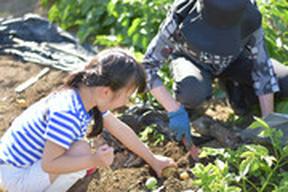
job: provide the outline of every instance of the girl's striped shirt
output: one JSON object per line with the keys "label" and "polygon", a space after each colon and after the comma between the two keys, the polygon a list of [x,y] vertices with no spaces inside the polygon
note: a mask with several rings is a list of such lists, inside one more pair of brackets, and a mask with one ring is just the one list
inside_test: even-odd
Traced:
{"label": "girl's striped shirt", "polygon": [[51,141],[68,150],[73,142],[80,140],[85,136],[89,122],[91,121],[92,114],[87,112],[85,109],[78,91],[69,89],[65,89],[65,90],[53,93],[37,102],[27,109],[18,117],[14,121],[10,127],[1,139],[0,144],[0,159],[9,164],[19,167],[27,167],[42,158],[44,147],[47,140]]}

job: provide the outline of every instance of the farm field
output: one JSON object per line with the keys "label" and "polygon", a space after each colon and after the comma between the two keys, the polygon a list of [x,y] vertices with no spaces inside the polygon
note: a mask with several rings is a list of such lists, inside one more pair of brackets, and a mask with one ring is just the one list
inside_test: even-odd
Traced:
{"label": "farm field", "polygon": [[[238,135],[234,132],[243,130],[253,121],[251,117],[245,119],[235,115],[225,100],[224,92],[218,91],[207,105],[206,113],[194,122],[192,132],[197,136],[202,133],[206,136],[199,146],[203,149],[199,159],[193,159],[183,145],[177,143],[163,134],[153,130],[155,125],[144,128],[134,121],[140,118],[136,116],[126,119],[139,136],[151,149],[154,153],[172,157],[177,163],[178,167],[166,170],[163,178],[158,178],[149,166],[141,159],[130,152],[106,132],[91,141],[93,148],[105,143],[115,148],[115,158],[111,167],[106,169],[99,169],[91,175],[87,176],[73,185],[69,192],[155,192],[209,192],[213,191],[234,192],[246,191],[265,192],[286,192],[288,188],[288,145],[282,146],[279,141],[282,134],[267,126],[265,136],[272,140],[272,144],[264,145],[258,141],[242,144],[246,141],[240,141]],[[45,67],[38,64],[21,61],[13,56],[0,56],[0,137],[5,133],[13,120],[17,116],[30,105],[55,90],[62,84],[67,72],[51,68],[47,73],[33,84],[19,93],[15,91],[17,87],[31,78],[37,76]],[[48,11],[40,5],[40,0],[0,0],[0,17],[19,16],[31,12],[47,17]],[[90,27],[87,34],[78,32],[83,40],[90,40],[97,44],[102,42],[101,47],[115,45],[107,40],[111,37],[100,36],[98,40],[93,41],[93,32]],[[275,51],[287,65],[287,54],[282,54],[288,50],[283,40],[283,53]],[[133,47],[139,41],[143,43],[138,49],[145,48],[148,38],[142,40],[137,37],[133,38]],[[62,24],[68,21],[74,22],[73,18],[69,20],[67,10],[65,19],[61,20],[56,13],[54,19]],[[77,27],[70,23],[66,27],[77,33]],[[125,36],[125,43],[130,38],[137,33],[131,32]],[[124,108],[115,112],[122,116],[128,110]],[[123,18],[130,19],[128,12],[133,10],[126,9]],[[83,6],[90,5],[88,1],[82,0]],[[106,6],[107,2],[98,1],[101,6]],[[283,109],[288,110],[288,103],[284,103]],[[159,116],[150,115],[150,121]],[[133,28],[140,31],[141,24]],[[114,5],[125,3],[116,0]],[[123,28],[122,33],[126,34],[127,28]],[[164,77],[166,81],[171,83],[168,77]],[[269,43],[273,45],[274,41],[270,39]],[[144,10],[149,10],[148,3]],[[85,30],[85,23],[81,17],[82,21]],[[41,0],[49,4],[48,0]],[[132,7],[135,5],[127,3]],[[267,48],[273,49],[271,45]],[[72,4],[66,7],[73,7]],[[121,12],[122,8],[116,11]],[[287,10],[284,5],[282,8]],[[111,20],[107,19],[104,23]],[[88,16],[87,20],[92,18]],[[76,13],[73,17],[77,17]]]}

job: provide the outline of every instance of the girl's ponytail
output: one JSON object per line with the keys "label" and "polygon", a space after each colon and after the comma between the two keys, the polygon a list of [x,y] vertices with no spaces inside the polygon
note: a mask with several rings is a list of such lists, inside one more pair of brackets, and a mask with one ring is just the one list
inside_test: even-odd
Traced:
{"label": "girl's ponytail", "polygon": [[[72,88],[77,89],[81,86],[93,87],[98,86],[106,86],[115,92],[126,86],[133,88],[139,92],[143,92],[146,87],[146,79],[145,72],[142,66],[136,62],[132,56],[122,49],[118,48],[115,48],[102,51],[93,59],[86,65],[84,70],[70,75],[67,79],[64,86]],[[96,106],[92,108],[94,119],[93,129],[88,135],[89,138],[97,136],[102,131],[103,127],[103,120],[102,115],[100,110]]]}
{"label": "girl's ponytail", "polygon": [[[95,74],[93,74],[94,78],[90,78],[86,76],[90,76],[84,71],[80,71],[75,73],[74,73],[69,76],[66,81],[65,84],[66,87],[70,87],[75,89],[79,88],[80,84],[84,84],[88,86],[91,84],[99,84],[103,83],[102,81],[101,83],[101,78],[97,78]],[[92,129],[90,133],[88,133],[87,137],[90,138],[95,137],[102,132],[103,128],[103,120],[102,115],[100,111],[97,106],[92,108],[93,118],[94,122],[92,126]],[[98,80],[100,82],[95,82]],[[92,82],[93,79],[93,83]]]}
{"label": "girl's ponytail", "polygon": [[99,107],[94,107],[92,108],[93,114],[94,123],[92,129],[88,134],[87,137],[90,138],[96,137],[98,135],[102,132],[103,128],[103,119],[102,114],[98,108]]}
{"label": "girl's ponytail", "polygon": [[83,71],[75,73],[74,73],[69,76],[68,77],[65,82],[64,84],[66,87],[77,88],[79,87],[80,83],[82,83],[82,82],[85,72]]}

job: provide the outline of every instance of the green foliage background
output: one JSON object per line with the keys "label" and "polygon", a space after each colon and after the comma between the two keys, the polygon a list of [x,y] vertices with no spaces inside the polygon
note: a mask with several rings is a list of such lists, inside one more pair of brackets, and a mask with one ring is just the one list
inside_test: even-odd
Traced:
{"label": "green foliage background", "polygon": [[171,0],[99,0],[95,1],[89,0],[57,0],[53,2],[46,0],[42,0],[42,4],[46,6],[50,6],[49,15],[48,13],[49,20],[58,24],[64,29],[75,31],[82,42],[87,42],[105,46],[112,46],[119,45],[133,48],[137,51],[144,52],[149,42],[153,37],[156,34],[159,24],[166,14]]}
{"label": "green foliage background", "polygon": [[266,36],[265,35],[266,43],[267,47],[271,56],[276,59],[287,65],[288,65],[288,1],[284,0],[263,0],[258,2],[261,12],[263,16],[263,26]]}
{"label": "green foliage background", "polygon": [[[173,0],[99,0],[95,1],[91,0],[41,0],[43,5],[50,7],[48,15],[49,20],[58,24],[64,29],[75,32],[82,42],[86,42],[106,46],[112,46],[119,45],[129,47],[140,53],[144,53],[148,44],[156,33],[161,22],[167,13]],[[257,2],[263,15],[263,27],[266,33],[266,37],[267,46],[272,57],[273,57],[288,65],[288,2],[285,0],[258,0]]]}

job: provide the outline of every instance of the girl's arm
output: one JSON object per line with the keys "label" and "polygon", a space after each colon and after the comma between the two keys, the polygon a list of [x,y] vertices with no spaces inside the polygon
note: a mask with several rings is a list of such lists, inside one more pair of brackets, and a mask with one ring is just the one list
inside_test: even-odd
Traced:
{"label": "girl's arm", "polygon": [[127,125],[117,118],[111,113],[108,114],[108,115],[103,118],[104,122],[104,127],[107,128],[110,133],[114,136],[130,150],[142,158],[154,169],[158,176],[161,176],[161,173],[164,168],[168,166],[176,166],[175,162],[172,159],[168,158],[159,158],[159,156],[154,155],[139,139],[138,137],[132,129]]}
{"label": "girl's arm", "polygon": [[42,167],[45,172],[52,174],[62,174],[80,171],[94,167],[98,167],[109,166],[112,162],[114,157],[113,154],[113,148],[106,145],[101,146],[97,149],[96,153],[91,153],[89,144],[85,141],[77,141],[67,150],[59,145],[48,140],[46,143],[43,155],[42,162]]}
{"label": "girl's arm", "polygon": [[92,155],[90,154],[75,156],[77,155],[68,155],[67,150],[59,145],[48,140],[46,143],[43,155],[42,162],[42,166],[43,168],[46,172],[56,174],[73,172],[78,171],[85,169],[89,167],[93,167]]}

